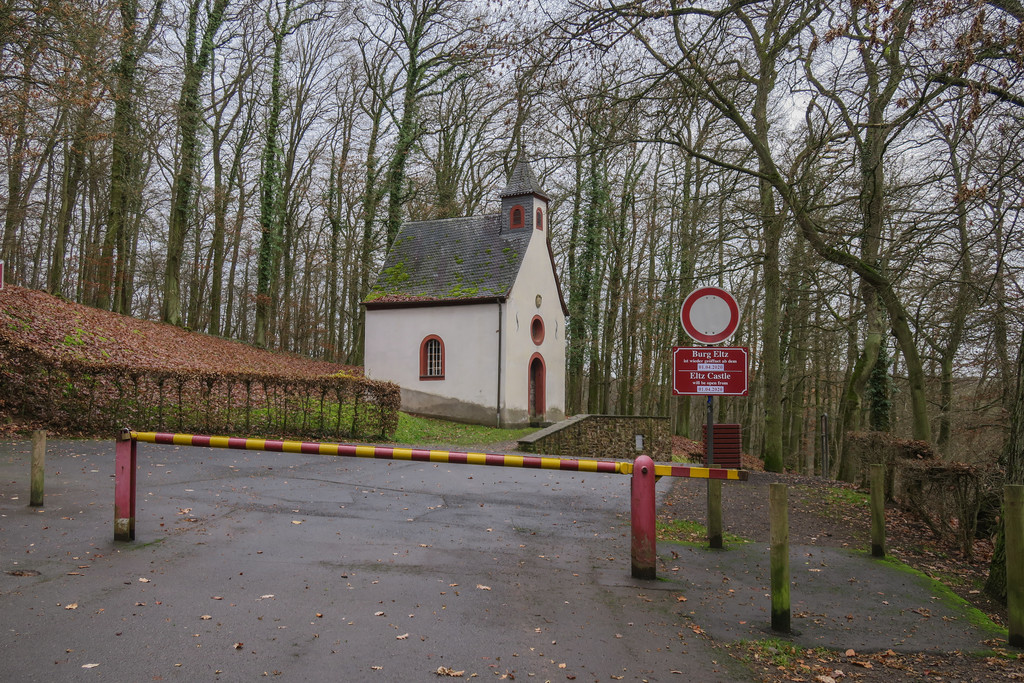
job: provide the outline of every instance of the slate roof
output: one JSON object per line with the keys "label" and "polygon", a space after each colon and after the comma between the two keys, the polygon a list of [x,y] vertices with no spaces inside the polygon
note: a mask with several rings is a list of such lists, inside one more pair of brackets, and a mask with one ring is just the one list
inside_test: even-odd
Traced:
{"label": "slate roof", "polygon": [[549,200],[548,195],[544,192],[529,163],[521,157],[517,162],[510,176],[506,187],[498,193],[500,198],[531,194],[539,196],[545,200]]}
{"label": "slate roof", "polygon": [[500,234],[500,213],[481,216],[433,220],[406,223],[397,236],[374,285],[364,303],[370,308],[379,306],[439,303],[467,303],[477,300],[504,300],[510,293],[534,230],[520,230]]}

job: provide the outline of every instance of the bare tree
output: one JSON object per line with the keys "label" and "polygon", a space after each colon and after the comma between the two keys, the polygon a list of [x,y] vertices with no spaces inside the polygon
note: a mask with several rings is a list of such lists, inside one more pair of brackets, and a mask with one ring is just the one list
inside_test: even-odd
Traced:
{"label": "bare tree", "polygon": [[[178,104],[177,136],[179,140],[177,167],[171,190],[171,202],[164,281],[163,321],[176,325],[182,325],[180,281],[181,257],[194,204],[194,185],[200,162],[199,132],[203,117],[200,89],[204,75],[213,56],[216,36],[225,18],[225,13],[230,0],[214,0],[213,4],[207,4],[201,18],[202,0],[190,0],[187,9],[186,30],[183,48],[183,78]],[[200,34],[200,23],[205,23]]]}

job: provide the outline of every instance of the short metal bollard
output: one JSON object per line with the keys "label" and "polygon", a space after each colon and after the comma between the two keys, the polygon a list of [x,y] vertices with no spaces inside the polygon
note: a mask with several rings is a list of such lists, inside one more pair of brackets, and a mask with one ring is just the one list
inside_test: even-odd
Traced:
{"label": "short metal bollard", "polygon": [[631,521],[632,531],[631,554],[631,574],[633,578],[652,580],[657,578],[655,487],[654,462],[648,455],[640,455],[634,462],[631,483]]}
{"label": "short metal bollard", "polygon": [[115,449],[115,476],[114,535],[115,541],[130,541],[135,539],[136,480],[137,460],[137,443],[128,429],[123,429],[118,436]]}

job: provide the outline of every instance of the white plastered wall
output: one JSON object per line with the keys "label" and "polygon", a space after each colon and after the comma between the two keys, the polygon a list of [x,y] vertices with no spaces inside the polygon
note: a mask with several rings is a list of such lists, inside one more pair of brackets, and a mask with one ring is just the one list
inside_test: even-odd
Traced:
{"label": "white plastered wall", "polygon": [[[507,305],[503,383],[504,406],[503,421],[508,424],[520,424],[528,422],[529,361],[536,351],[542,355],[546,368],[546,409],[544,419],[549,422],[563,419],[565,412],[565,386],[566,324],[546,242],[546,231],[534,231],[521,268],[512,289]],[[534,315],[540,315],[544,321],[545,333],[543,342],[538,346],[532,341],[530,326]],[[542,298],[540,308],[536,304],[537,294]],[[545,228],[548,221],[545,213]]]}
{"label": "white plastered wall", "polygon": [[[499,305],[489,304],[368,310],[366,316],[364,372],[371,379],[392,381],[402,386],[403,410],[420,414],[444,416],[465,421],[495,424],[496,416],[498,361],[497,357]],[[420,380],[420,344],[428,335],[436,335],[443,340],[445,355],[445,375],[443,380]]]}

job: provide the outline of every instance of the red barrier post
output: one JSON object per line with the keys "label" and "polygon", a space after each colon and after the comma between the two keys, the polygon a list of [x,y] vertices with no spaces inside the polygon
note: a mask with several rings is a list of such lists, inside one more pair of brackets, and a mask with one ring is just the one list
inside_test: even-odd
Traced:
{"label": "red barrier post", "polygon": [[132,436],[128,429],[123,429],[118,436],[115,449],[115,500],[114,541],[130,541],[135,539],[136,480],[137,462],[137,442]]}
{"label": "red barrier post", "polygon": [[655,478],[653,461],[648,455],[640,455],[634,462],[631,481],[631,521],[632,531],[631,556],[632,578],[652,580],[656,578],[656,541]]}

